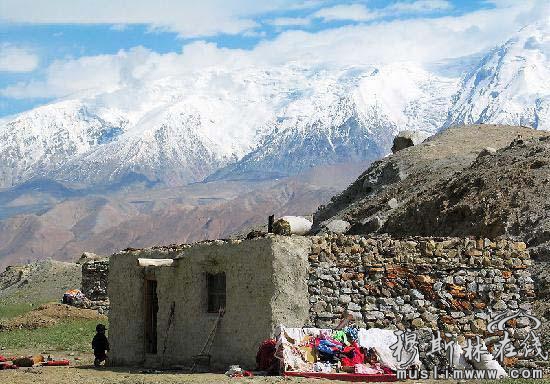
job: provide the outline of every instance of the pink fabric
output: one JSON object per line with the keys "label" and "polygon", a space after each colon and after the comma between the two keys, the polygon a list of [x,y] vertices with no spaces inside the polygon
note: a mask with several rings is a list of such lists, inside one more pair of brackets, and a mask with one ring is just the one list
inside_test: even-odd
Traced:
{"label": "pink fabric", "polygon": [[355,365],[355,373],[360,374],[373,374],[371,375],[384,373],[384,372],[381,368],[377,367],[372,367],[366,364],[359,364]]}

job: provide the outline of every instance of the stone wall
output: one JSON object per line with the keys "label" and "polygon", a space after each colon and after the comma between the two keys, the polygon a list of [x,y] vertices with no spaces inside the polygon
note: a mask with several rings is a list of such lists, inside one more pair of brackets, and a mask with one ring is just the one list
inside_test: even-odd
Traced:
{"label": "stone wall", "polygon": [[[534,293],[533,281],[527,269],[531,262],[524,243],[501,240],[450,238],[424,238],[416,237],[400,240],[385,237],[369,238],[331,234],[313,237],[309,262],[310,325],[321,327],[332,327],[338,323],[345,311],[352,313],[362,326],[407,329],[429,328],[470,336],[478,334],[488,337],[486,329],[490,314],[509,309],[530,309]],[[528,334],[527,324],[517,322],[513,337],[518,341]]]}
{"label": "stone wall", "polygon": [[82,277],[81,290],[88,299],[92,301],[104,301],[108,299],[107,290],[109,263],[109,259],[102,259],[100,260],[94,260],[86,262],[82,264]]}
{"label": "stone wall", "polygon": [[[214,365],[222,368],[232,363],[252,369],[258,345],[264,339],[270,337],[278,324],[294,327],[306,326],[335,327],[347,311],[355,316],[360,326],[417,330],[431,335],[430,329],[459,334],[463,337],[484,336],[486,341],[495,335],[485,332],[490,315],[506,309],[523,309],[530,311],[535,292],[528,268],[531,262],[524,243],[456,238],[412,238],[397,240],[386,237],[370,238],[331,234],[319,236],[269,236],[250,240],[212,241],[184,246],[131,250],[113,255],[110,260],[109,289],[111,304],[109,337],[112,341],[112,363],[118,365],[143,364],[149,366],[187,365],[200,350],[217,316],[206,311],[206,273],[226,272],[226,312],[214,341],[212,356]],[[150,355],[144,352],[144,283],[146,278],[156,280],[158,284],[158,354]],[[138,267],[137,258],[174,258],[172,266],[152,267]],[[516,342],[526,337],[530,325],[518,320],[513,325],[512,339]]]}

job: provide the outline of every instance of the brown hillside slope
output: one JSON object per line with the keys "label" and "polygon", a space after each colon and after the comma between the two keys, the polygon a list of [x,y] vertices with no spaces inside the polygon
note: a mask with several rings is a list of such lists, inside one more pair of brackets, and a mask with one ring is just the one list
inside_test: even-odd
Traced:
{"label": "brown hillside slope", "polygon": [[[550,252],[550,133],[527,128],[492,125],[474,125],[448,129],[420,145],[402,150],[375,163],[341,194],[337,196],[326,206],[320,208],[315,215],[315,225],[318,230],[324,221],[337,218],[349,221],[352,225],[350,233],[366,234],[373,233],[389,233],[395,236],[412,235],[471,235],[492,237],[506,235],[523,240],[531,247],[533,256],[539,258]],[[485,147],[492,147],[498,150],[485,156],[478,156]]]}
{"label": "brown hillside slope", "polygon": [[[86,194],[76,193],[68,197],[55,197],[32,190],[26,190],[14,200],[2,203],[2,191],[0,191],[0,272],[8,265],[23,264],[50,257],[56,260],[73,261],[85,251],[106,255],[127,247],[143,247],[165,244],[191,242],[207,239],[223,238],[252,226],[265,223],[269,214],[284,215],[309,214],[315,210],[320,203],[341,190],[359,175],[366,166],[364,162],[314,168],[300,175],[277,180],[247,181],[219,181],[193,184],[181,187],[169,187],[159,186],[152,188],[133,186],[116,191]],[[2,207],[5,211],[16,208],[22,213],[2,217]],[[35,205],[44,207],[36,212]],[[14,192],[5,190],[5,195]]]}
{"label": "brown hillside slope", "polygon": [[477,235],[492,238],[502,235],[510,236],[525,241],[530,248],[532,257],[546,261],[550,261],[550,136],[526,140],[517,140],[493,155],[482,156],[461,172],[442,182],[428,193],[421,194],[413,201],[395,212],[384,225],[382,231],[398,234],[407,234],[413,232],[421,234],[446,235]]}

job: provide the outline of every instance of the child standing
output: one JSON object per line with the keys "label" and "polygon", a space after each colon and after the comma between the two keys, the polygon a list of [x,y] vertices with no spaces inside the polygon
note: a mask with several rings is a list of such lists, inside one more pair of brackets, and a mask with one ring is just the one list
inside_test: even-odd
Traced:
{"label": "child standing", "polygon": [[109,343],[107,338],[105,334],[106,328],[104,324],[98,324],[96,327],[96,334],[92,341],[92,348],[94,351],[95,360],[94,361],[94,366],[99,367],[103,361],[107,359],[106,351],[109,351]]}

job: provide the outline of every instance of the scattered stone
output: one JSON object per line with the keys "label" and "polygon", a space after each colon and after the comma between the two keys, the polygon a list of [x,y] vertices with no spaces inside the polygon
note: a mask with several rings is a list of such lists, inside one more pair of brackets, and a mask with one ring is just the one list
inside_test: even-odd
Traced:
{"label": "scattered stone", "polygon": [[485,147],[479,152],[478,157],[479,158],[486,156],[490,156],[496,154],[496,149],[491,147]]}
{"label": "scattered stone", "polygon": [[108,300],[107,289],[109,266],[109,259],[104,258],[86,261],[82,265],[82,292],[89,301],[103,301]]}
{"label": "scattered stone", "polygon": [[424,327],[424,323],[422,319],[420,318],[416,318],[411,321],[412,326],[417,329],[420,328]]}
{"label": "scattered stone", "polygon": [[497,311],[502,311],[507,309],[507,307],[506,303],[502,300],[498,300],[493,306],[492,308]]}
{"label": "scattered stone", "polygon": [[486,326],[486,322],[484,320],[480,319],[476,319],[471,322],[471,330],[476,333],[480,334],[484,334],[487,328]]}
{"label": "scattered stone", "polygon": [[415,298],[420,300],[424,299],[424,295],[419,291],[416,289],[411,289],[410,291],[410,295]]}
{"label": "scattered stone", "polygon": [[391,198],[387,203],[390,208],[393,209],[397,208],[398,206],[398,202],[396,198]]}
{"label": "scattered stone", "polygon": [[347,295],[340,295],[339,297],[339,301],[344,304],[347,304],[351,302],[351,296]]}
{"label": "scattered stone", "polygon": [[[328,233],[312,238],[309,279],[310,305],[310,325],[332,327],[338,324],[344,313],[353,313],[359,323],[375,327],[406,329],[425,328],[460,334],[485,335],[490,312],[495,313],[506,309],[527,308],[528,292],[533,292],[534,284],[526,267],[528,259],[517,258],[520,268],[508,268],[499,261],[512,259],[512,252],[520,252],[516,243],[502,239],[494,242],[487,239],[433,238],[416,238],[393,239],[386,236],[367,238],[361,236]],[[516,333],[509,335],[516,344],[520,342],[517,329],[530,330],[519,318]],[[469,256],[479,254],[488,255],[486,265],[482,266],[479,256]]]}

